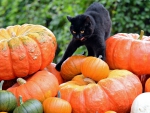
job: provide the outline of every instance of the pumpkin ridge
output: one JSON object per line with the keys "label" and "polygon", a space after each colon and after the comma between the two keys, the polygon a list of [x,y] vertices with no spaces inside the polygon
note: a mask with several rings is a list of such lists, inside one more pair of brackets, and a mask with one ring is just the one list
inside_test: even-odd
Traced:
{"label": "pumpkin ridge", "polygon": [[[84,109],[82,108],[83,106],[83,105],[86,106],[84,103],[85,101],[85,99],[83,101],[83,96],[85,98],[84,95],[85,97],[84,92],[85,87],[83,86],[76,85],[76,86],[72,91],[71,95],[72,97],[76,97],[77,98],[72,98],[71,97],[70,102],[76,101],[74,100],[77,99],[80,101],[80,104],[82,101],[82,106],[77,109]],[[73,112],[76,112],[76,105],[73,110]],[[79,97],[79,93],[80,91],[80,95]],[[81,100],[81,96],[82,94],[82,98]],[[77,91],[78,91],[78,92],[77,93]],[[80,99],[79,100],[79,98],[80,98]]]}
{"label": "pumpkin ridge", "polygon": [[[108,65],[111,65],[111,67],[115,67],[114,60],[114,55],[116,43],[119,41],[117,40],[112,40],[114,39],[110,37],[110,39],[109,37],[106,41],[106,63],[107,62],[111,61],[110,60],[114,62],[110,62],[112,63]],[[111,54],[113,55],[110,55],[110,50],[108,49],[107,48],[110,48],[108,46],[111,46]],[[109,44],[107,44],[110,40],[114,42]],[[113,43],[113,46],[112,45]],[[107,53],[107,51],[108,51],[108,52]],[[108,60],[108,58],[109,58],[109,59]],[[111,44],[111,45],[110,45],[110,44]]]}
{"label": "pumpkin ridge", "polygon": [[[45,86],[49,85],[49,88],[47,89],[51,89],[50,91],[51,95],[51,96],[55,96],[56,94],[55,93],[57,93],[58,90],[57,85],[59,85],[57,78],[55,77],[56,76],[51,73],[46,71],[41,71],[38,73],[42,72],[44,73],[36,75],[39,77],[33,77],[28,80],[30,81],[34,81],[34,84],[35,82],[38,86],[38,88],[39,86],[42,91],[42,93],[43,93],[45,98],[47,98],[47,95],[45,95],[49,92],[46,92],[40,87],[42,84],[44,82],[50,83],[46,85],[44,83],[43,86],[44,84],[46,89],[47,87]],[[48,79],[52,79],[50,80],[54,81],[56,82],[46,82],[49,81]],[[39,79],[42,75],[42,79],[40,79],[40,82],[41,84],[39,84]],[[50,76],[54,76],[51,78],[50,77]],[[54,93],[54,90],[57,91],[55,92]],[[53,83],[53,87],[52,84],[51,83]],[[53,90],[53,92],[51,91],[52,90]],[[57,87],[54,87],[55,86]]]}
{"label": "pumpkin ridge", "polygon": [[131,50],[133,46],[133,42],[135,41],[132,40],[129,52],[130,53],[129,56],[129,60],[130,58],[128,65],[128,67],[129,65],[128,70],[131,70],[133,72],[132,68],[130,67],[132,67],[131,64],[131,63],[133,59],[131,58],[132,56],[132,51]]}
{"label": "pumpkin ridge", "polygon": [[[7,111],[9,107],[8,108],[10,101],[10,97],[8,103],[7,101],[7,106],[5,107],[5,111]],[[10,93],[6,94],[9,95],[9,94]],[[8,99],[7,98],[7,100],[8,100]],[[5,104],[6,104],[6,103],[5,102]]]}
{"label": "pumpkin ridge", "polygon": [[[27,54],[26,48],[24,46],[22,42],[19,37],[15,39],[19,41],[16,47],[14,47],[10,48],[10,52],[11,56],[10,54],[11,58],[12,66],[14,75],[18,77],[24,77],[27,73],[28,75],[29,70],[28,72],[29,68],[29,62],[28,64],[27,61],[28,63],[28,57],[24,56],[21,56],[20,58],[20,54],[17,52],[21,52],[21,55],[25,55],[23,53]],[[22,62],[22,61],[24,58],[27,59],[25,62]],[[26,62],[28,65],[28,66],[23,67]],[[12,39],[8,42],[9,45],[9,43]],[[15,57],[18,55],[18,58]],[[19,61],[20,62],[17,61],[18,59]],[[19,69],[20,72],[18,72]],[[15,58],[12,58],[13,57]]]}
{"label": "pumpkin ridge", "polygon": [[[77,72],[78,70],[74,62],[70,62],[73,64],[73,68],[74,66]],[[77,75],[81,73],[82,72],[78,73]],[[80,71],[81,71],[81,70],[80,69]]]}
{"label": "pumpkin ridge", "polygon": [[[74,63],[72,61],[71,64],[73,65],[72,68],[74,66],[76,69],[77,71],[77,69]],[[70,68],[70,72],[73,73],[75,71],[71,69]],[[69,66],[68,65],[68,67],[69,67]]]}
{"label": "pumpkin ridge", "polygon": [[8,33],[6,29],[2,28],[0,30],[0,36],[5,37],[8,39],[10,39],[10,35]]}
{"label": "pumpkin ridge", "polygon": [[[40,100],[41,101],[45,99],[45,96],[43,91],[39,85],[39,84],[32,80],[30,80],[29,79],[28,84],[32,82],[34,82],[31,84],[34,84],[36,86],[36,90],[39,89],[40,93],[43,93],[41,94],[39,94],[41,95],[37,97],[39,101]],[[27,85],[26,88],[28,92],[28,93],[30,96],[31,97],[35,96],[35,94],[31,94],[31,91],[29,87],[29,90]],[[32,85],[32,86],[33,86],[34,85]],[[30,87],[31,87],[31,86],[30,85]],[[36,95],[37,95],[37,94],[36,93]],[[43,97],[42,98],[42,96],[43,96]],[[40,97],[40,98],[39,99],[39,97]]]}
{"label": "pumpkin ridge", "polygon": [[[12,70],[13,76],[15,76],[15,72],[14,72],[12,59],[10,48],[7,49],[9,50],[10,62]],[[6,44],[8,45],[8,43]],[[9,47],[10,46],[8,46],[8,47]]]}
{"label": "pumpkin ridge", "polygon": [[21,105],[26,113],[28,113],[27,109],[26,108],[25,103]]}
{"label": "pumpkin ridge", "polygon": [[[96,68],[95,66],[93,67],[95,67],[93,71],[93,73],[95,73],[99,68],[97,65],[104,65],[103,64],[103,63],[100,59],[98,62],[92,64],[96,65]],[[98,75],[94,77],[94,74],[93,74],[92,74],[94,79],[99,78],[99,76],[100,76],[102,75]],[[96,60],[96,59],[95,58],[95,60]],[[95,61],[94,60],[94,62],[95,62]],[[103,67],[104,67],[105,66],[103,66]]]}
{"label": "pumpkin ridge", "polygon": [[[27,87],[28,87],[27,84],[22,84],[21,86],[18,87],[16,87],[16,94],[18,99],[21,93],[24,98],[23,98],[23,101],[26,101],[24,100],[25,98],[29,99],[32,96],[29,94],[29,91],[27,90]],[[21,87],[21,91],[19,87]],[[14,88],[15,89],[15,88]],[[26,92],[26,93],[25,93]],[[22,93],[23,93],[23,94]]]}
{"label": "pumpkin ridge", "polygon": [[[130,98],[132,96],[127,92],[129,92],[127,88],[125,88],[125,85],[127,85],[126,82],[122,82],[121,82],[124,87],[125,92],[127,96],[126,95],[127,99],[125,99],[129,101],[128,102],[128,107],[130,107],[130,103],[133,103],[128,100],[131,100]],[[130,79],[127,79],[127,77],[124,78],[122,77],[119,78],[122,79],[124,81],[126,80],[124,79],[128,80]],[[128,82],[132,85],[130,86],[134,86],[133,82]],[[134,92],[136,92],[135,88],[133,87],[132,91],[134,88]],[[127,103],[127,102],[126,101],[126,103]]]}
{"label": "pumpkin ridge", "polygon": [[[91,75],[93,75],[89,78],[92,78],[92,80],[94,76],[95,79],[94,74],[97,68],[97,64],[100,62],[98,62],[95,63],[96,60],[97,62],[96,58],[97,57],[90,57],[95,59],[91,61],[93,62],[89,61],[91,63],[89,64],[93,64],[89,67],[93,68],[94,66],[94,71],[92,68],[91,70],[89,74],[88,76],[87,74],[88,78],[90,74]],[[95,66],[96,64],[96,68]]]}
{"label": "pumpkin ridge", "polygon": [[[11,57],[10,49],[9,49],[8,43],[7,43],[8,41],[4,41],[7,46],[7,54],[8,56],[5,57],[5,58],[8,57],[8,59],[7,60],[9,60],[9,64],[11,64],[9,65],[9,70],[11,68],[11,73],[10,74],[11,74],[11,76],[13,76],[13,77],[11,77],[11,79],[16,76],[14,75],[14,71],[12,66],[12,57]],[[4,65],[4,67],[7,65],[5,63],[3,64]],[[7,72],[3,72],[3,73],[8,73],[8,71]],[[2,56],[1,50],[0,52]],[[0,80],[2,80],[0,76]],[[9,79],[10,77],[8,77]],[[1,75],[4,76],[4,75]],[[6,59],[5,60],[6,61]],[[2,50],[3,51],[3,50]],[[4,54],[4,53],[3,53]],[[1,56],[0,56],[1,57]],[[7,63],[8,64],[8,63]],[[2,64],[1,64],[2,65]],[[8,66],[8,65],[7,66]],[[3,67],[3,66],[2,66]],[[8,67],[7,67],[8,68]],[[2,70],[3,71],[3,70]],[[8,75],[9,76],[9,75]],[[6,77],[7,78],[7,77]]]}
{"label": "pumpkin ridge", "polygon": [[[55,48],[51,45],[50,44],[48,48],[51,48],[51,50],[50,52],[45,51],[48,50],[46,48],[48,47],[44,48],[45,45],[49,45],[47,43],[48,41],[46,40],[50,40],[50,43],[52,41],[52,37],[47,34],[42,33],[38,33],[38,35],[43,39],[41,40],[45,40],[42,42],[35,40],[37,41],[37,45],[38,45],[41,51],[41,59],[44,61],[45,60],[49,61],[45,64],[45,62],[42,62],[41,66],[40,67],[41,70],[45,68],[51,61],[52,63],[52,60],[50,59],[46,59],[45,57],[53,57],[54,59],[55,53],[53,56],[54,51],[53,53],[54,50],[52,48]],[[47,37],[49,38],[44,38]],[[47,54],[44,53],[46,52]],[[48,56],[47,55],[48,53]]]}
{"label": "pumpkin ridge", "polygon": [[41,63],[41,52],[37,45],[38,45],[35,40],[34,40],[31,38],[27,36],[23,36],[25,37],[20,37],[21,41],[22,41],[23,45],[25,48],[27,52],[28,59],[29,65],[29,74],[32,74],[40,69]]}
{"label": "pumpkin ridge", "polygon": [[[113,99],[114,98],[111,98],[109,93],[108,90],[107,92],[105,88],[101,86],[100,81],[102,81],[101,79],[98,83],[99,87],[101,87],[101,88],[105,93],[107,95],[107,99],[109,99],[110,104],[111,102],[111,107],[113,104],[113,107],[118,105],[117,104]],[[107,79],[109,79],[108,77]]]}
{"label": "pumpkin ridge", "polygon": [[66,75],[65,73],[65,77],[62,73],[62,77],[65,79],[71,79],[70,76],[71,74],[72,76],[72,70],[68,68],[70,67],[68,63],[66,63],[66,67],[70,70],[66,70],[66,68],[65,71],[67,71],[68,74]]}
{"label": "pumpkin ridge", "polygon": [[[32,109],[34,108],[34,111],[36,108],[36,113],[38,113],[37,107],[35,107],[33,102],[29,100],[28,99],[28,103],[31,103],[30,106]],[[27,107],[25,106],[29,105],[25,103],[22,105],[27,112],[28,113],[30,111],[26,109],[29,107]],[[33,107],[31,107],[31,106],[32,106]],[[29,108],[29,109],[30,109],[31,108]]]}
{"label": "pumpkin ridge", "polygon": [[[28,86],[25,82],[25,84],[19,85],[19,86],[15,88],[15,87],[10,89],[10,91],[14,93],[15,96],[16,94],[16,96],[18,99],[20,95],[24,97],[22,98],[24,102],[25,100],[24,99],[26,98],[28,99],[33,96],[31,95],[30,94],[27,88],[28,88]],[[17,91],[16,92],[15,94],[14,91],[13,90]],[[9,89],[8,90],[9,92]],[[19,104],[20,104],[20,103],[19,102]]]}
{"label": "pumpkin ridge", "polygon": [[[86,92],[85,92],[88,87],[90,90],[91,87],[95,87],[96,84],[89,84],[85,86],[83,91],[84,97],[83,95],[85,104],[84,108],[85,107],[87,107],[88,108],[89,104],[88,106],[88,102],[86,98],[85,99],[86,95]],[[87,109],[86,108],[84,113],[89,113],[91,111]],[[90,97],[89,96],[89,98],[90,98]],[[83,106],[82,106],[82,107],[83,107]]]}
{"label": "pumpkin ridge", "polygon": [[[115,49],[117,45],[120,41],[121,40],[116,40],[115,43],[114,50],[113,48],[113,53],[114,55],[112,56],[113,62],[113,67],[116,67],[116,63],[114,62],[115,60],[115,55],[114,52],[115,54],[116,49]],[[121,37],[121,39],[122,39],[122,38]]]}

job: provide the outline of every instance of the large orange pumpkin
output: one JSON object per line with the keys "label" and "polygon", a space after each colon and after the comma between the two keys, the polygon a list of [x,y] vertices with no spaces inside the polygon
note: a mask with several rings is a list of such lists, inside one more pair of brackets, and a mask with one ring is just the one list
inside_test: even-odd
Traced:
{"label": "large orange pumpkin", "polygon": [[124,69],[129,70],[134,73],[138,75],[149,74],[150,74],[150,65],[149,67],[150,61],[150,37],[146,36],[144,36],[139,39],[140,36],[137,34],[117,33],[119,34],[114,35],[107,39],[106,44],[106,61],[111,69]]}
{"label": "large orange pumpkin", "polygon": [[[130,111],[130,108],[133,101],[141,92],[142,94],[142,85],[138,77],[132,73],[126,70],[114,70],[110,72],[108,78],[107,78],[100,80],[97,84],[92,82],[92,83],[87,84],[83,82],[84,80],[81,82],[80,83],[78,78],[76,82],[75,79],[73,81],[69,81],[60,85],[61,98],[66,100],[71,104],[73,111],[73,113],[103,113],[109,110],[112,110],[117,112],[118,113],[126,113]],[[84,79],[83,75],[82,77],[81,75],[81,79]]]}
{"label": "large orange pumpkin", "polygon": [[25,101],[29,99],[33,99],[31,98],[37,99],[42,102],[47,98],[52,96],[53,97],[57,95],[58,90],[59,86],[58,81],[55,76],[51,73],[47,71],[43,70],[44,71],[39,71],[30,77],[25,81],[21,79],[18,80],[18,83],[15,84],[11,87],[7,89],[7,90],[11,92],[12,92],[18,99],[20,94],[23,98],[23,101]]}
{"label": "large orange pumpkin", "polygon": [[57,45],[55,36],[54,35],[50,30],[45,27],[40,25],[24,24],[25,25],[20,25],[10,26],[5,29],[0,29],[0,80],[8,80],[19,77],[24,77],[30,74],[32,74],[41,69],[41,70],[45,68],[54,58],[55,53]]}

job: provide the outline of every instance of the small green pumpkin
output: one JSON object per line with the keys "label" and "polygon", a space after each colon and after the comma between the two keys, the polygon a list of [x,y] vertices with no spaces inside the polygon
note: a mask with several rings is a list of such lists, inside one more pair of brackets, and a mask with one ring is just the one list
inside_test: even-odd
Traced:
{"label": "small green pumpkin", "polygon": [[14,110],[17,105],[17,100],[13,93],[10,92],[5,90],[2,90],[2,87],[4,82],[3,79],[0,83],[0,112],[10,112]]}
{"label": "small green pumpkin", "polygon": [[22,96],[19,96],[19,98],[20,106],[16,107],[13,112],[14,113],[43,113],[43,109],[42,105],[40,101],[36,99],[30,99],[24,102],[22,100]]}

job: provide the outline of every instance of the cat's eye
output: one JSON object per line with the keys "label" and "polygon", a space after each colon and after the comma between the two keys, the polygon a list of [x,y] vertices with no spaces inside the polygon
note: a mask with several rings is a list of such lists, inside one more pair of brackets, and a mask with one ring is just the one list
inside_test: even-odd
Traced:
{"label": "cat's eye", "polygon": [[84,31],[79,31],[82,33],[84,33]]}
{"label": "cat's eye", "polygon": [[71,31],[75,34],[77,32],[73,31]]}

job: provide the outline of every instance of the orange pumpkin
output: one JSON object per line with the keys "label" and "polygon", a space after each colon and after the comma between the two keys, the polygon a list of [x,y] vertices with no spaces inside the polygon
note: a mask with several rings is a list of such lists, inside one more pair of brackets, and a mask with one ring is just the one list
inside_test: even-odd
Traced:
{"label": "orange pumpkin", "polygon": [[61,75],[60,72],[55,69],[56,65],[55,63],[51,63],[45,68],[43,69],[47,71],[48,71],[55,75],[55,76],[57,79],[59,83],[59,84],[63,83],[63,80]]}
{"label": "orange pumpkin", "polygon": [[46,99],[45,99],[43,103],[43,105],[44,113],[71,113],[72,109],[70,103],[67,101],[57,97],[50,97]]}
{"label": "orange pumpkin", "polygon": [[34,73],[45,68],[49,63],[53,61],[54,58],[57,45],[56,39],[54,35],[50,30],[45,27],[40,25],[24,24],[25,25],[20,25],[10,26],[5,29],[0,29],[0,80],[8,80],[13,79],[19,77],[24,77],[26,76]]}
{"label": "orange pumpkin", "polygon": [[81,66],[81,73],[86,77],[88,77],[94,80],[94,81],[98,81],[107,77],[109,73],[109,67],[106,62],[105,62],[99,58],[93,57],[86,57],[82,63]]}
{"label": "orange pumpkin", "polygon": [[150,74],[150,65],[149,67],[150,61],[150,37],[146,36],[143,36],[143,38],[141,34],[141,39],[139,39],[140,36],[137,34],[117,33],[119,34],[116,34],[107,39],[106,44],[106,61],[111,69],[125,69],[130,71],[138,75]]}
{"label": "orange pumpkin", "polygon": [[60,70],[61,75],[63,78],[63,79],[68,81],[69,80],[70,80],[76,75],[81,73],[81,64],[83,61],[85,57],[86,59],[86,56],[82,55],[74,55],[70,57],[64,61],[61,67],[61,72]]}
{"label": "orange pumpkin", "polygon": [[33,98],[38,100],[42,102],[47,98],[52,96],[52,97],[56,96],[58,89],[59,86],[58,81],[55,76],[51,73],[47,71],[43,70],[44,71],[39,71],[30,77],[26,80],[18,79],[18,83],[15,84],[11,87],[7,89],[9,91],[13,93],[16,97],[17,98],[19,98],[19,95],[22,95],[23,99],[23,101],[25,101],[29,99],[32,99]]}
{"label": "orange pumpkin", "polygon": [[[117,112],[118,113],[126,113],[130,111],[130,108],[133,101],[141,92],[142,94],[142,85],[138,77],[132,73],[126,70],[114,70],[110,72],[108,77],[99,81],[96,85],[96,83],[90,83],[86,85],[85,84],[81,84],[82,82],[75,81],[69,81],[60,85],[61,98],[66,100],[71,104],[73,113],[85,113],[89,112],[90,113],[94,113],[98,112],[99,113],[103,113],[109,110],[112,110]],[[81,77],[84,79],[82,76]]]}

